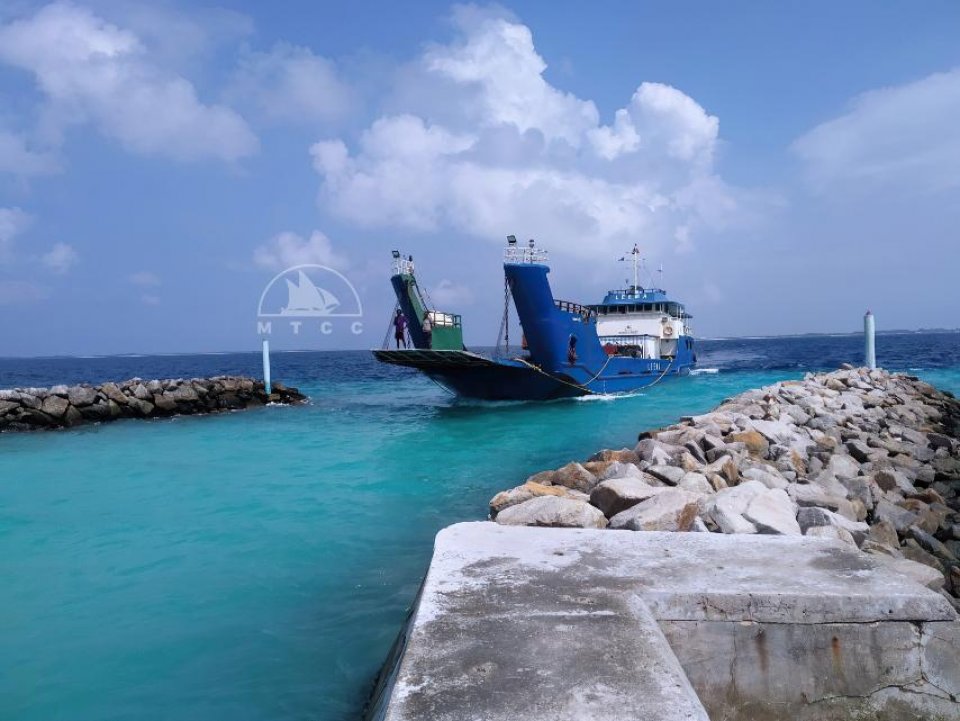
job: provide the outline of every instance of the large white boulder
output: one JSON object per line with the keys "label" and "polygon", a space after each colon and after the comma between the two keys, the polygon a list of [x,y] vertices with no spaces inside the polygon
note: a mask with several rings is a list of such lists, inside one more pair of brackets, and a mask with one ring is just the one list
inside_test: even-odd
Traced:
{"label": "large white boulder", "polygon": [[676,488],[667,488],[610,519],[610,529],[625,529],[637,531],[688,531],[697,517],[700,495]]}
{"label": "large white boulder", "polygon": [[796,507],[785,491],[781,489],[770,489],[756,495],[749,503],[743,515],[745,519],[754,525],[759,533],[783,535],[802,535],[801,529],[796,519]]}
{"label": "large white boulder", "polygon": [[546,527],[601,528],[607,527],[607,520],[601,511],[584,501],[552,496],[541,496],[507,508],[497,515],[496,522],[503,525],[539,526]]}

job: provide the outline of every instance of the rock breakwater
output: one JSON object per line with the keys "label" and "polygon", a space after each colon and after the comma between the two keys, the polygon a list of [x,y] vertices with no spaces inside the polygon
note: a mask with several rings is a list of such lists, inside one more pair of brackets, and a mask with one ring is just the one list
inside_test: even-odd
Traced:
{"label": "rock breakwater", "polygon": [[109,382],[98,385],[55,386],[48,388],[19,388],[0,391],[0,432],[48,429],[129,418],[153,418],[180,415],[203,414],[261,406],[270,403],[292,404],[304,402],[307,398],[297,390],[278,383],[272,383],[272,393],[267,394],[263,382],[249,378],[230,376],[217,376],[206,379],[175,379],[146,381],[136,378],[118,383]]}
{"label": "rock breakwater", "polygon": [[786,381],[738,395],[706,414],[683,418],[678,424],[641,433],[635,448],[600,451],[588,460],[532,475],[524,484],[498,494],[490,501],[490,516],[500,524],[739,534],[805,535],[835,539],[881,560],[892,568],[945,595],[959,611],[960,607],[960,401],[913,376],[846,366],[837,372],[806,375],[802,381]]}

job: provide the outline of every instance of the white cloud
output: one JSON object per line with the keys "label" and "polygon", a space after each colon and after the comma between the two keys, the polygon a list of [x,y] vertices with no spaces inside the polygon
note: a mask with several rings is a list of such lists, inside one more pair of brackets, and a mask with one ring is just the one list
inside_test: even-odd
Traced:
{"label": "white cloud", "polygon": [[49,297],[50,293],[48,288],[29,281],[11,280],[0,280],[0,305],[12,305],[28,303],[43,300]]}
{"label": "white cloud", "polygon": [[140,296],[141,302],[147,305],[155,306],[161,304],[161,299],[157,295],[153,294],[145,293]]}
{"label": "white cloud", "polygon": [[960,182],[960,68],[935,74],[911,83],[867,92],[854,98],[845,114],[817,126],[794,142],[793,150],[805,164],[808,177],[815,188],[824,192],[835,189],[875,188],[879,185],[896,185],[908,192],[956,188]]}
{"label": "white cloud", "polygon": [[252,52],[242,57],[227,95],[239,101],[253,101],[270,119],[300,122],[335,121],[347,114],[356,101],[349,86],[340,80],[335,65],[325,58],[313,54],[309,49],[279,42],[268,52]]}
{"label": "white cloud", "polygon": [[0,262],[8,261],[12,251],[12,247],[15,237],[23,232],[31,223],[31,216],[17,207],[11,208],[0,208]]}
{"label": "white cloud", "polygon": [[512,125],[521,133],[532,129],[541,132],[546,140],[561,139],[578,146],[584,133],[597,125],[599,116],[593,101],[583,101],[571,94],[557,90],[542,78],[547,64],[535,50],[531,31],[525,26],[507,19],[457,12],[455,19],[461,31],[460,39],[449,45],[432,47],[424,54],[423,63],[427,70],[473,91],[470,113],[475,121],[487,126]]}
{"label": "white cloud", "polygon": [[293,232],[282,232],[273,237],[265,244],[254,250],[254,261],[258,266],[273,270],[282,270],[296,265],[313,264],[336,268],[346,267],[347,262],[346,258],[335,252],[329,239],[322,232],[314,230],[307,240]]}
{"label": "white cloud", "polygon": [[58,274],[64,274],[78,261],[79,257],[74,248],[66,243],[58,242],[53,246],[51,250],[41,256],[41,262],[50,270]]}
{"label": "white cloud", "polygon": [[457,308],[473,302],[474,297],[472,291],[466,286],[457,284],[448,279],[442,279],[430,292],[431,299],[448,312],[457,312]]}
{"label": "white cloud", "polygon": [[446,227],[499,242],[506,233],[533,235],[550,247],[586,256],[619,251],[639,240],[654,251],[673,245],[680,226],[686,240],[703,227],[727,224],[741,213],[741,197],[715,174],[713,164],[719,121],[678,89],[658,83],[641,83],[627,107],[616,112],[612,125],[602,125],[595,104],[553,87],[543,76],[546,64],[535,50],[530,29],[508,18],[463,10],[455,16],[459,35],[452,44],[430,46],[413,65],[400,72],[400,85],[388,105],[392,110],[362,133],[352,148],[342,139],[321,140],[311,148],[314,165],[322,179],[319,202],[347,220],[366,227],[400,226],[427,232]]}
{"label": "white cloud", "polygon": [[25,177],[57,173],[60,168],[56,158],[50,153],[30,149],[25,139],[19,135],[0,128],[0,173],[8,173]]}
{"label": "white cloud", "polygon": [[0,26],[0,60],[32,73],[48,103],[43,114],[54,138],[70,123],[92,121],[105,136],[115,139],[132,152],[189,160],[210,157],[231,161],[255,153],[259,143],[243,119],[232,110],[222,105],[203,105],[193,85],[181,76],[165,73],[154,61],[139,37],[128,30],[112,25],[88,10],[67,2],[58,2],[43,7],[33,15]]}
{"label": "white cloud", "polygon": [[161,280],[157,275],[149,271],[141,271],[133,274],[128,277],[130,283],[143,287],[156,287],[161,285]]}

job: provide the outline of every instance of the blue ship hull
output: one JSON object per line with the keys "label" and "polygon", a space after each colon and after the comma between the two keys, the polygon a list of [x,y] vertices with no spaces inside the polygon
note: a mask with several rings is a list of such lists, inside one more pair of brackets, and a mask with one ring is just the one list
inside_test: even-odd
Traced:
{"label": "blue ship hull", "polygon": [[[550,268],[537,262],[504,263],[504,271],[525,338],[529,356],[514,358],[488,358],[464,350],[427,348],[421,328],[410,328],[415,349],[373,351],[378,360],[417,369],[458,396],[486,400],[548,400],[597,394],[623,394],[649,387],[669,378],[688,374],[696,362],[694,338],[682,334],[670,339],[670,354],[658,358],[620,352],[603,341],[598,333],[597,308],[559,302],[554,299],[547,277]],[[410,284],[394,275],[392,281],[401,310],[413,312],[406,289]]]}

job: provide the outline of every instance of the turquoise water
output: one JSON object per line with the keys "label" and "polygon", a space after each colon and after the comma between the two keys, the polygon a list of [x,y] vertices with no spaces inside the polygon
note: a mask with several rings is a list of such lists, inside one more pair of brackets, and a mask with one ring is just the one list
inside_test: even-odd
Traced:
{"label": "turquoise water", "polygon": [[[65,432],[0,436],[0,718],[20,721],[146,719],[210,720],[357,719],[371,681],[401,625],[428,562],[433,535],[451,522],[484,518],[489,497],[538,470],[588,456],[600,448],[633,445],[638,431],[675,421],[679,414],[704,412],[734,393],[801,373],[783,370],[723,372],[669,382],[636,397],[543,404],[470,405],[453,403],[435,386],[416,375],[384,373],[372,366],[369,371],[292,376],[314,400],[308,407],[266,409],[213,417],[120,423]],[[942,386],[960,393],[960,369],[948,368],[920,373]]]}

